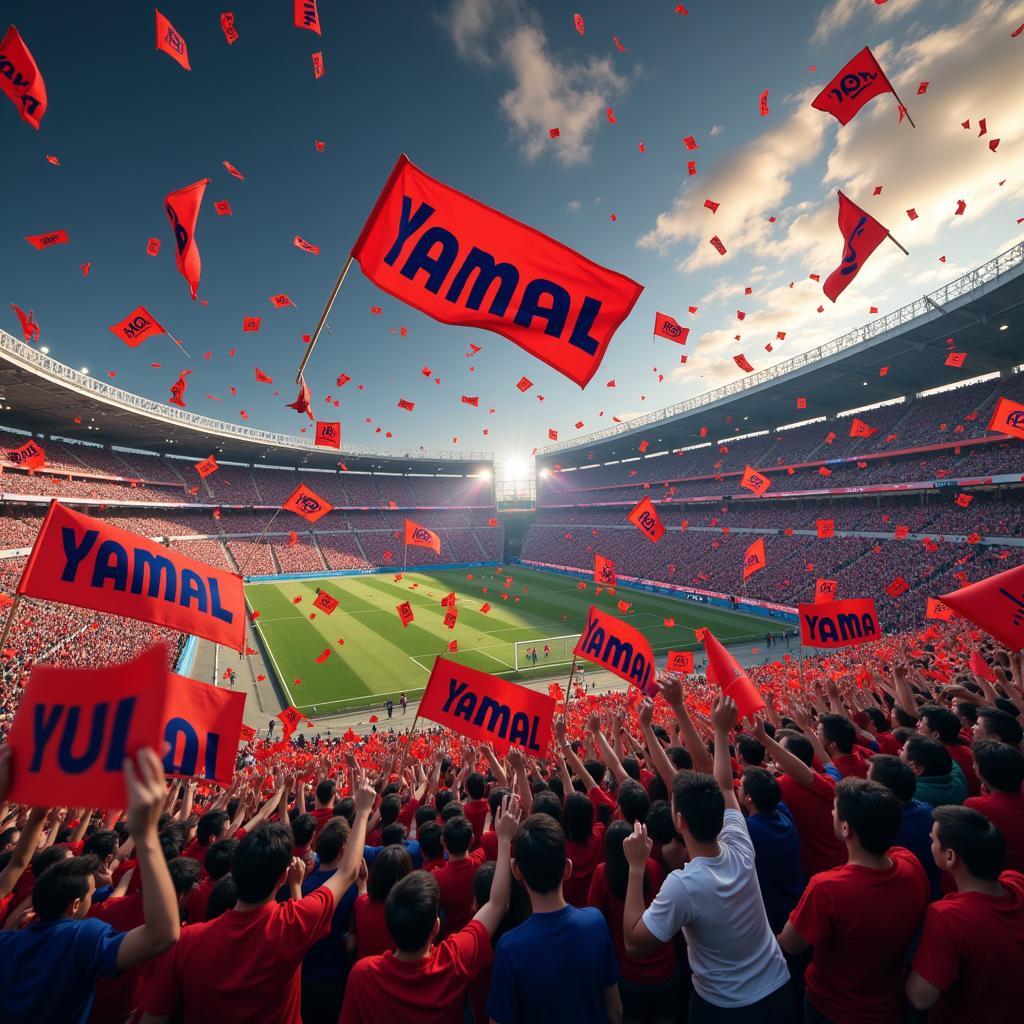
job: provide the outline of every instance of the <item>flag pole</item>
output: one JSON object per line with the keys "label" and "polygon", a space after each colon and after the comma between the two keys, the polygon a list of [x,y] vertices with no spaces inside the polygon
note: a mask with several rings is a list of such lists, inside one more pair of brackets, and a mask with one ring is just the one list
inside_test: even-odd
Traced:
{"label": "flag pole", "polygon": [[889,83],[894,96],[897,100],[899,107],[902,108],[911,126],[916,129],[916,125],[914,122],[906,105],[904,104],[890,81]]}
{"label": "flag pole", "polygon": [[910,255],[908,250],[897,240],[891,235],[893,234],[887,232],[887,238],[901,250],[906,256]]}
{"label": "flag pole", "polygon": [[244,569],[249,563],[258,546],[262,541],[279,514],[284,508],[278,508],[254,543],[239,569],[239,574],[244,576]]}
{"label": "flag pole", "polygon": [[567,686],[567,690],[563,715],[567,716],[569,706],[572,696],[572,691],[578,655],[574,653],[569,675]]}
{"label": "flag pole", "polygon": [[184,347],[182,343],[177,339],[165,328],[163,328],[164,332],[184,353],[189,359],[193,358],[191,356]]}
{"label": "flag pole", "polygon": [[300,381],[304,369],[310,357],[340,289],[353,262],[353,257],[350,253],[333,287],[316,328],[311,338],[297,372],[296,383]]}
{"label": "flag pole", "polygon": [[8,618],[0,635],[0,650],[1,652],[13,625],[14,619],[22,599],[22,594],[16,594],[10,607],[10,612]]}

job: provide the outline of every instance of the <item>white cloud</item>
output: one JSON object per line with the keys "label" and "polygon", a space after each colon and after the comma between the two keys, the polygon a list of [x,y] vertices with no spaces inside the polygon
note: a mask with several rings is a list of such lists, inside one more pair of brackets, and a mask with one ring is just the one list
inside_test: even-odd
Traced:
{"label": "white cloud", "polygon": [[581,206],[581,202],[577,199],[572,199],[567,204],[567,210],[570,212],[576,212],[580,210]]}
{"label": "white cloud", "polygon": [[711,127],[708,133],[712,137],[716,136],[724,132],[725,128],[721,125],[716,124]]}
{"label": "white cloud", "polygon": [[890,22],[914,9],[922,0],[892,0],[880,6],[872,0],[832,0],[822,12],[810,41],[815,45],[821,44],[837,32],[847,27],[858,13],[864,14],[869,11],[881,22]]}

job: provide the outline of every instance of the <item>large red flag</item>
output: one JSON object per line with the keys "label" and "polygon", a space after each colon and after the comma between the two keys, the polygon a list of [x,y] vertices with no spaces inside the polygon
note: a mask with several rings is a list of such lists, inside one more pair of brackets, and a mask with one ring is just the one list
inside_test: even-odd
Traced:
{"label": "large red flag", "polygon": [[107,328],[131,348],[136,347],[149,337],[158,334],[166,333],[164,329],[148,310],[141,305],[121,321]]}
{"label": "large red flag", "polygon": [[887,229],[850,200],[840,190],[838,224],[845,243],[841,263],[825,281],[823,288],[825,294],[833,303],[857,275],[866,261],[878,246],[890,234]]}
{"label": "large red flag", "polygon": [[1012,651],[1021,651],[1024,647],[1024,563],[1014,568],[984,579],[941,597],[942,602],[986,631]]}
{"label": "large red flag", "polygon": [[838,589],[838,580],[823,578],[817,578],[815,588],[814,603],[831,602],[836,600]]}
{"label": "large red flag", "polygon": [[645,693],[652,696],[657,692],[654,658],[648,639],[636,628],[592,605],[588,612],[587,623],[573,651],[574,655],[592,662],[640,688]]}
{"label": "large red flag", "polygon": [[837,648],[857,645],[878,640],[882,634],[873,599],[867,598],[840,600],[798,605],[802,645],[819,648]]}
{"label": "large red flag", "polygon": [[340,449],[341,434],[340,422],[316,421],[315,446],[330,447],[336,449]]}
{"label": "large red flag", "polygon": [[180,373],[179,378],[170,386],[171,396],[168,400],[168,404],[174,404],[182,408],[186,407],[183,396],[187,388],[187,382],[186,377],[193,371],[189,370],[185,370]]}
{"label": "large red flag", "polygon": [[205,459],[193,465],[201,478],[205,478],[217,471],[219,467],[213,454],[212,454]]}
{"label": "large red flag", "polygon": [[72,510],[53,501],[44,520],[18,586],[18,594],[138,619],[209,639],[238,651],[244,648],[245,606],[241,576],[215,568],[132,532]]}
{"label": "large red flag", "polygon": [[0,45],[0,88],[18,108],[22,119],[38,130],[47,108],[47,94],[45,84],[36,63],[15,26],[10,25]]}
{"label": "large red flag", "polygon": [[887,92],[896,92],[867,46],[847,63],[812,102],[813,107],[834,116],[842,125],[846,125],[866,103],[875,97]]}
{"label": "large red flag", "polygon": [[627,518],[635,526],[652,542],[658,542],[665,532],[665,528],[659,518],[655,507],[649,498],[645,496],[631,511]]}
{"label": "large red flag", "polygon": [[41,446],[34,440],[30,440],[17,449],[7,450],[6,454],[9,461],[15,465],[27,469],[37,469],[45,465],[45,453]]}
{"label": "large red flag", "polygon": [[674,318],[656,311],[656,319],[653,333],[657,336],[685,345],[688,337],[689,329],[681,326]]}
{"label": "large red flag", "polygon": [[872,437],[879,432],[879,428],[873,428],[859,417],[853,416],[851,423],[849,437],[859,437],[868,438]]}
{"label": "large red flag", "polygon": [[625,276],[595,264],[570,248],[426,175],[402,155],[398,160],[351,252],[365,273],[378,287],[443,323],[493,330],[584,387],[599,367],[614,332],[627,317],[643,288]]}
{"label": "large red flag", "polygon": [[34,318],[34,311],[30,310],[27,314],[18,306],[12,303],[11,307],[18,317],[21,325],[25,341],[27,342],[38,341],[40,337],[40,329]]}
{"label": "large red flag", "polygon": [[292,403],[287,403],[286,407],[293,408],[300,414],[305,413],[310,420],[315,419],[310,409],[311,391],[305,380],[304,375],[300,375],[300,390],[296,400]]}
{"label": "large red flag", "polygon": [[749,490],[759,497],[763,495],[768,490],[771,485],[771,479],[747,465],[744,471],[743,476],[740,482],[741,486]]}
{"label": "large red flag", "polygon": [[743,564],[743,577],[744,583],[752,575],[766,567],[766,556],[764,540],[760,537],[750,545],[746,551]]}
{"label": "large red flag", "polygon": [[1024,405],[1006,398],[1000,397],[988,426],[988,430],[1024,439]]}
{"label": "large red flag", "polygon": [[694,669],[694,659],[693,652],[689,651],[674,651],[670,650],[667,656],[666,671],[678,674],[691,674]]}
{"label": "large red flag", "polygon": [[282,506],[285,510],[291,510],[308,521],[314,523],[335,508],[304,484],[299,484]]}
{"label": "large red flag", "polygon": [[187,46],[184,40],[171,24],[157,9],[155,13],[156,19],[156,48],[166,53],[184,69],[191,70],[188,55]]}
{"label": "large red flag", "polygon": [[339,600],[330,595],[327,591],[321,589],[313,602],[313,606],[322,611],[328,615],[332,614],[339,604]]}
{"label": "large red flag", "polygon": [[594,582],[600,586],[613,587],[617,587],[617,579],[614,561],[599,554],[595,554],[594,559]]}
{"label": "large red flag", "polygon": [[703,630],[703,640],[708,662],[707,675],[709,682],[718,684],[725,695],[730,697],[736,702],[740,719],[754,714],[766,707],[765,701],[741,666],[708,628]]}
{"label": "large red flag", "polygon": [[441,546],[439,537],[436,533],[409,519],[405,519],[405,544],[429,548],[439,555]]}
{"label": "large red flag", "polygon": [[165,209],[175,234],[177,264],[179,271],[188,283],[192,299],[196,300],[201,271],[201,260],[195,237],[195,229],[208,179],[204,179],[186,187],[168,194],[165,199]]}
{"label": "large red flag", "polygon": [[163,761],[166,775],[188,778],[197,777],[229,785],[233,776],[245,705],[246,694],[226,689],[178,675],[170,675],[164,712],[165,721],[163,739],[168,747]]}
{"label": "large red flag", "polygon": [[294,0],[294,21],[295,27],[307,29],[321,36],[321,30],[317,6],[317,0]]}

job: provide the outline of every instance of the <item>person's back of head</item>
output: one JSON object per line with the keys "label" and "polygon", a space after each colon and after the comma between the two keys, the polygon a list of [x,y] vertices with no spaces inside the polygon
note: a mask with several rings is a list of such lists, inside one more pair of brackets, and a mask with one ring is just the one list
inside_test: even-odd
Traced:
{"label": "person's back of head", "polygon": [[902,804],[908,803],[913,799],[916,788],[916,777],[912,769],[897,756],[888,754],[876,754],[871,759],[868,776],[872,780],[884,786],[895,794]]}
{"label": "person's back of head", "polygon": [[917,717],[907,711],[899,705],[895,705],[892,710],[893,720],[898,727],[915,729],[917,722]]}
{"label": "person's back of head", "polygon": [[876,856],[883,855],[893,844],[899,833],[902,823],[902,807],[899,800],[893,792],[882,784],[866,779],[846,777],[836,785],[835,808],[836,832],[838,837],[846,842],[855,837],[866,853]]}
{"label": "person's back of head", "polygon": [[441,789],[435,794],[434,799],[435,807],[437,811],[438,815],[443,815],[444,809],[455,799],[452,791],[448,789]]}
{"label": "person's back of head", "polygon": [[979,776],[990,790],[1006,793],[1019,794],[1024,780],[1024,752],[1003,742],[990,740],[980,740],[971,745]]}
{"label": "person's back of head", "polygon": [[174,822],[163,827],[158,834],[158,841],[161,847],[164,857],[168,862],[181,854],[187,843],[188,829],[184,822]]}
{"label": "person's back of head", "polygon": [[1006,866],[1006,846],[1004,838],[997,827],[981,813],[971,808],[948,805],[933,809],[932,852],[939,870],[953,871],[960,865],[975,878],[987,881],[996,881]]}
{"label": "person's back of head", "polygon": [[693,766],[693,760],[690,752],[683,747],[679,746],[670,746],[665,751],[674,767],[677,771],[688,770],[692,770]]}
{"label": "person's back of head", "polygon": [[607,771],[606,767],[602,761],[594,760],[585,760],[584,765],[587,772],[591,777],[599,789]]}
{"label": "person's back of head", "polygon": [[650,800],[646,791],[640,783],[628,779],[621,782],[617,790],[616,799],[623,819],[631,825],[638,821],[643,823],[646,819],[650,804]]}
{"label": "person's back of head", "polygon": [[402,823],[395,821],[381,830],[381,845],[385,846],[399,844],[403,844],[406,840],[408,836],[408,831]]}
{"label": "person's back of head", "polygon": [[410,873],[414,869],[408,852],[403,846],[391,845],[383,848],[374,860],[370,868],[367,880],[367,893],[371,900],[382,904],[396,882]]}
{"label": "person's back of head", "polygon": [[640,765],[636,757],[631,755],[622,758],[621,764],[628,777],[638,782],[641,780]]}
{"label": "person's back of head", "polygon": [[488,797],[488,804],[492,820],[496,818],[498,810],[505,796],[511,795],[511,791],[507,788],[501,787],[492,787]]}
{"label": "person's back of head", "polygon": [[437,814],[435,808],[429,804],[418,807],[415,812],[414,817],[417,833],[429,822],[435,822],[437,819]]}
{"label": "person's back of head", "polygon": [[465,788],[472,800],[477,800],[483,799],[486,791],[486,777],[480,772],[473,771],[466,777]]}
{"label": "person's back of head", "polygon": [[334,779],[323,779],[317,786],[315,794],[315,798],[317,807],[325,808],[333,805],[337,789],[337,785]]}
{"label": "person's back of head", "polygon": [[388,930],[398,949],[404,953],[414,953],[425,948],[439,929],[438,915],[440,898],[440,887],[431,872],[416,870],[395,881],[385,899],[385,920]]}
{"label": "person's back of head", "polygon": [[746,733],[740,733],[736,738],[735,742],[738,759],[744,764],[751,767],[759,767],[763,765],[766,754],[765,747],[754,737]]}
{"label": "person's back of head", "polygon": [[888,725],[888,721],[886,715],[880,708],[874,707],[867,707],[863,712],[877,731],[886,731]]}
{"label": "person's back of head", "polygon": [[671,805],[666,799],[652,801],[647,815],[646,824],[649,836],[653,841],[663,846],[675,841],[682,841],[676,829],[673,820]]}
{"label": "person's back of head", "polygon": [[228,873],[219,879],[212,888],[208,902],[206,920],[213,920],[228,910],[234,908],[238,900],[237,885],[232,874]]}
{"label": "person's back of head", "polygon": [[818,720],[820,735],[827,749],[832,743],[841,755],[849,755],[852,751],[856,737],[856,730],[851,720],[843,715],[829,713],[820,716]]}
{"label": "person's back of head", "polygon": [[316,833],[317,821],[311,813],[301,813],[292,821],[291,826],[296,847],[301,848],[308,847]]}
{"label": "person's back of head", "polygon": [[917,768],[923,777],[936,777],[948,775],[952,772],[952,759],[947,749],[938,741],[924,735],[914,735],[907,740],[903,748],[904,759],[913,767]]}
{"label": "person's back of head", "polygon": [[233,857],[231,871],[236,883],[238,900],[248,904],[261,904],[271,898],[282,882],[283,877],[291,862],[294,846],[291,829],[286,825],[279,823],[265,823],[240,840]]}
{"label": "person's back of head", "polygon": [[216,881],[225,876],[230,869],[233,856],[239,840],[231,839],[224,839],[211,844],[205,852],[203,864],[207,873],[212,880]]}
{"label": "person's back of head", "polygon": [[801,733],[794,729],[781,729],[778,733],[776,739],[785,749],[809,767],[813,766],[814,754],[814,748],[810,741]]}
{"label": "person's back of head", "polygon": [[107,862],[108,858],[112,858],[119,848],[119,836],[113,829],[108,830],[104,829],[95,832],[85,840],[82,850],[83,854],[94,855],[102,862]]}
{"label": "person's back of head", "polygon": [[397,819],[401,809],[401,801],[398,794],[393,793],[384,797],[381,802],[379,811],[380,815],[380,823],[382,827],[389,825]]}
{"label": "person's back of head", "polygon": [[417,837],[424,858],[430,860],[437,860],[443,858],[444,850],[442,842],[442,827],[434,821],[429,821],[418,830]]}
{"label": "person's back of head", "polygon": [[561,823],[562,815],[562,806],[561,802],[555,794],[546,788],[538,794],[534,799],[532,805],[532,813],[539,813],[548,814],[557,821]]}
{"label": "person's back of head", "polygon": [[565,835],[559,822],[548,814],[531,814],[519,827],[513,845],[513,853],[515,872],[531,892],[543,895],[558,891],[566,874],[567,860]]}
{"label": "person's back of head", "polygon": [[680,818],[687,831],[699,842],[711,842],[716,840],[724,822],[725,800],[717,784],[712,776],[690,771],[678,772],[673,781],[673,812]]}
{"label": "person's back of head", "polygon": [[65,846],[51,846],[34,855],[31,861],[31,866],[33,873],[37,879],[52,866],[67,859],[71,859],[73,855],[71,850]]}
{"label": "person's back of head", "polygon": [[959,718],[951,711],[938,705],[929,704],[922,707],[920,712],[921,720],[928,731],[936,733],[939,741],[944,744],[952,744],[956,742],[960,733],[961,725]]}
{"label": "person's back of head", "polygon": [[444,845],[450,856],[459,857],[467,852],[474,836],[472,824],[461,814],[445,821],[442,830]]}
{"label": "person's back of head", "polygon": [[562,811],[562,822],[567,841],[579,844],[584,844],[588,842],[592,834],[594,818],[594,810],[593,805],[589,798],[580,793],[573,792],[566,798]]}
{"label": "person's back of head", "polygon": [[[619,900],[625,901],[629,872],[629,865],[625,857],[623,845],[626,838],[633,833],[633,827],[624,821],[615,821],[607,829],[604,843],[606,879],[609,888]],[[645,871],[643,884],[645,896],[650,886]]]}
{"label": "person's back of head", "polygon": [[316,850],[319,856],[321,868],[326,864],[334,864],[342,854],[350,833],[348,822],[344,818],[332,817],[325,824],[316,839]]}
{"label": "person's back of head", "polygon": [[462,803],[456,800],[452,800],[444,805],[440,812],[440,816],[443,823],[455,818],[464,816],[464,809]]}
{"label": "person's back of head", "polygon": [[781,800],[781,790],[774,776],[764,768],[756,767],[747,767],[744,771],[741,783],[741,794],[749,799],[757,813],[769,814],[774,812]]}
{"label": "person's back of head", "polygon": [[[529,895],[521,882],[514,877],[511,879],[509,907],[492,937],[492,946],[496,945],[498,940],[504,933],[521,924],[530,916],[531,910]],[[473,879],[473,891],[476,908],[483,907],[489,900],[497,862],[487,861],[475,871]]]}
{"label": "person's back of head", "polygon": [[347,820],[350,826],[353,824],[355,815],[355,805],[353,796],[346,796],[335,802],[333,815],[342,817]]}
{"label": "person's back of head", "polygon": [[178,857],[168,862],[168,870],[176,893],[179,898],[189,893],[198,882],[201,870],[201,866],[198,861],[190,857]]}
{"label": "person's back of head", "polygon": [[32,906],[40,921],[54,921],[66,916],[83,917],[88,913],[92,894],[95,888],[93,876],[100,866],[100,861],[94,854],[74,858],[64,857],[49,865],[37,878],[32,891]]}
{"label": "person's back of head", "polygon": [[230,820],[226,811],[218,809],[205,812],[198,820],[196,838],[200,845],[206,846],[211,842],[221,837]]}
{"label": "person's back of head", "polygon": [[1018,748],[1024,738],[1024,730],[1015,716],[997,708],[983,708],[978,710],[977,716],[987,738],[994,739]]}

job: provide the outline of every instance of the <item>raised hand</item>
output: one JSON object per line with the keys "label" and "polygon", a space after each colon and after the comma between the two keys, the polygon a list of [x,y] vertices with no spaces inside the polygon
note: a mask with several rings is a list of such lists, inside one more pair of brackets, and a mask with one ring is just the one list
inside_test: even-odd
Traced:
{"label": "raised hand", "polygon": [[627,836],[623,843],[623,852],[630,868],[644,868],[653,846],[653,842],[649,837],[645,825],[638,821],[634,825],[634,830],[632,835]]}
{"label": "raised hand", "polygon": [[670,707],[677,707],[683,705],[683,693],[681,680],[676,676],[667,673],[663,673],[657,677],[657,684],[662,695]]}
{"label": "raised hand", "polygon": [[497,810],[494,827],[499,842],[503,840],[511,842],[515,835],[518,828],[520,816],[520,801],[518,796],[509,794],[503,797],[501,804]]}
{"label": "raised hand", "polygon": [[722,694],[716,701],[711,714],[711,722],[716,731],[727,733],[735,726],[738,710],[736,703],[732,698]]}
{"label": "raised hand", "polygon": [[137,753],[138,768],[129,757],[124,760],[123,765],[128,801],[126,821],[128,833],[133,836],[139,836],[151,830],[155,833],[162,810],[167,791],[164,778],[162,761],[151,748],[143,748]]}
{"label": "raised hand", "polygon": [[639,722],[642,728],[646,729],[651,726],[653,714],[653,702],[648,698],[644,698],[639,705],[637,710]]}

